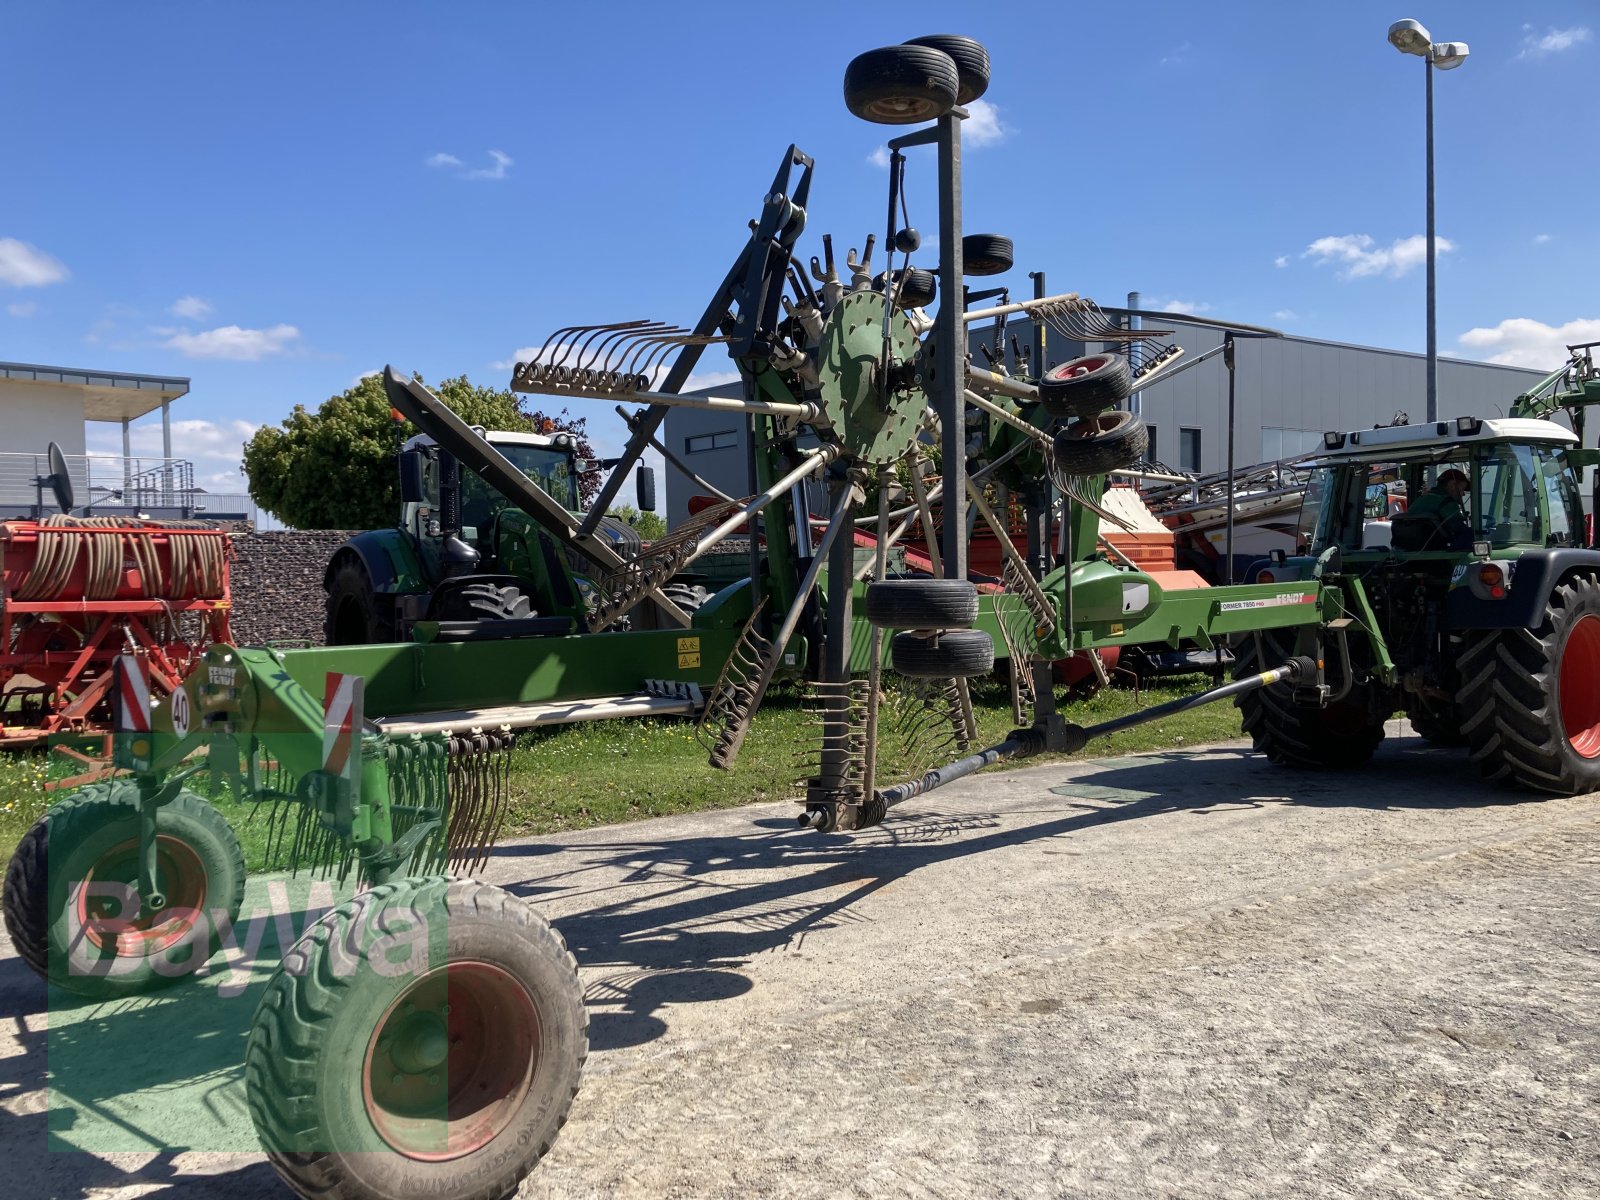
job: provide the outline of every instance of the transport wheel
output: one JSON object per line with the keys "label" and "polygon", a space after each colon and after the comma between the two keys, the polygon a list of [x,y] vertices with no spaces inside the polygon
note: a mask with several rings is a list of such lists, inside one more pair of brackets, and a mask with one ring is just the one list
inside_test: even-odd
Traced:
{"label": "transport wheel", "polygon": [[1039,381],[1040,404],[1052,416],[1091,417],[1106,409],[1115,407],[1131,394],[1131,374],[1127,358],[1114,352],[1074,358],[1051,368]]}
{"label": "transport wheel", "polygon": [[526,618],[532,615],[530,598],[514,586],[498,586],[486,583],[468,585],[449,593],[441,604],[436,618],[440,620],[504,620]]}
{"label": "transport wheel", "polygon": [[325,641],[328,646],[383,644],[395,641],[395,631],[392,621],[379,609],[367,570],[358,560],[346,558],[335,570],[328,584],[325,617]]}
{"label": "transport wheel", "polygon": [[931,35],[907,40],[906,45],[927,47],[944,52],[954,61],[958,72],[958,86],[957,103],[964,106],[981,97],[987,90],[990,80],[990,59],[986,48],[974,39],[958,35]]}
{"label": "transport wheel", "polygon": [[896,634],[891,641],[893,668],[899,673],[910,678],[933,679],[966,678],[988,674],[994,668],[994,648],[989,634],[980,630],[957,629],[942,632],[932,639],[909,632]]}
{"label": "transport wheel", "polygon": [[[1344,699],[1324,707],[1296,704],[1290,689],[1277,685],[1255,689],[1236,698],[1235,703],[1242,715],[1243,731],[1251,738],[1254,749],[1276,764],[1305,769],[1336,769],[1366,764],[1385,735],[1383,720],[1374,718],[1359,688]],[[1279,666],[1293,656],[1293,642],[1274,630],[1260,635],[1267,661],[1259,659],[1254,635],[1242,635],[1234,646],[1234,679],[1242,679]]]}
{"label": "transport wheel", "polygon": [[865,610],[866,619],[872,626],[894,630],[967,628],[977,619],[979,601],[976,587],[970,581],[943,579],[908,579],[874,582],[867,587]]}
{"label": "transport wheel", "polygon": [[925,46],[903,45],[873,49],[855,57],[846,68],[844,87],[845,106],[855,115],[870,122],[892,125],[915,124],[939,118],[956,105],[959,88],[958,65],[945,52]]}
{"label": "transport wheel", "polygon": [[1014,256],[1013,240],[1008,237],[992,234],[969,234],[962,238],[963,271],[966,276],[985,276],[1002,274],[1012,268]]}
{"label": "transport wheel", "polygon": [[1456,702],[1470,755],[1487,778],[1553,794],[1568,795],[1600,789],[1600,581],[1588,574],[1569,577],[1554,588],[1536,628],[1483,631],[1470,636],[1457,663],[1462,682]]}
{"label": "transport wheel", "polygon": [[1148,429],[1138,417],[1127,411],[1115,411],[1076,422],[1057,432],[1054,441],[1054,467],[1057,473],[1070,476],[1103,475],[1136,462],[1144,456],[1148,447]]}
{"label": "transport wheel", "polygon": [[587,1016],[574,960],[561,937],[529,903],[493,886],[430,876],[383,884],[349,901],[306,930],[269,983],[254,1018],[246,1055],[246,1087],[251,1118],[271,1163],[296,1194],[326,1200],[486,1200],[510,1195],[548,1149],[568,1115],[587,1053]]}
{"label": "transport wheel", "polygon": [[[116,780],[88,785],[52,806],[20,841],[6,872],[3,909],[6,928],[20,956],[38,973],[73,993],[103,999],[136,994],[171,984],[193,973],[220,948],[222,933],[230,930],[242,903],[246,872],[240,843],[220,810],[188,790],[158,810],[156,881],[163,902],[159,908],[141,908],[136,904],[139,857],[139,791],[131,781]],[[227,931],[216,920],[220,912],[227,914]]]}
{"label": "transport wheel", "polygon": [[[937,293],[937,281],[933,272],[918,268],[912,268],[906,271],[895,270],[890,278],[881,273],[873,282],[874,286],[895,296],[897,307],[902,310],[927,307],[935,301]],[[899,288],[898,293],[891,291],[896,284]],[[900,282],[903,275],[904,283]]]}

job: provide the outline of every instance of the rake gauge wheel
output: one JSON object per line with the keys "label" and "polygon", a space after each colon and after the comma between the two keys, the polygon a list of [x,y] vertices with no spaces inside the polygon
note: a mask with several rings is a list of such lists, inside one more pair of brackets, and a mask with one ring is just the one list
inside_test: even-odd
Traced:
{"label": "rake gauge wheel", "polygon": [[1012,268],[1014,260],[1014,245],[1011,238],[993,234],[969,234],[962,238],[963,272],[968,277],[986,276],[1002,274]]}
{"label": "rake gauge wheel", "polygon": [[1102,353],[1072,359],[1051,368],[1039,381],[1039,401],[1046,412],[1054,416],[1091,417],[1122,402],[1131,394],[1131,377],[1128,360],[1120,354]]}
{"label": "rake gauge wheel", "polygon": [[874,123],[892,125],[918,124],[941,117],[956,105],[960,89],[958,64],[945,52],[922,45],[902,45],[869,50],[853,59],[845,70],[844,95],[847,108],[858,117]]}
{"label": "rake gauge wheel", "polygon": [[896,270],[889,276],[881,274],[873,280],[874,287],[886,292],[894,298],[897,308],[902,310],[926,307],[934,302],[937,292],[937,279],[933,272],[918,268],[906,270]]}
{"label": "rake gauge wheel", "polygon": [[978,619],[979,599],[976,586],[967,580],[926,578],[878,581],[869,584],[866,591],[865,616],[871,626],[892,630],[968,628]]}
{"label": "rake gauge wheel", "polygon": [[907,40],[906,45],[929,47],[949,55],[957,67],[959,81],[957,103],[964,106],[981,97],[986,91],[990,81],[990,60],[986,48],[974,39],[958,35],[931,35]]}
{"label": "rake gauge wheel", "polygon": [[1057,474],[1068,476],[1089,476],[1104,475],[1132,464],[1144,456],[1148,448],[1149,430],[1138,417],[1128,411],[1115,411],[1077,422],[1056,433],[1054,440],[1053,468]]}
{"label": "rake gauge wheel", "polygon": [[968,678],[988,674],[994,668],[994,646],[989,634],[980,630],[961,629],[942,632],[931,639],[916,633],[907,632],[896,634],[892,640],[892,664],[897,672],[909,678],[932,679]]}

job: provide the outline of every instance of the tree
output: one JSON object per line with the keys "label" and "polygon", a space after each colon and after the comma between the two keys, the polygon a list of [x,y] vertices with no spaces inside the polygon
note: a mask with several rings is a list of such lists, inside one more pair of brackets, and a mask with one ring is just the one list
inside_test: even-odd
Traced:
{"label": "tree", "polygon": [[[262,426],[243,446],[243,465],[253,502],[291,527],[303,529],[365,529],[392,526],[399,517],[400,503],[395,457],[401,443],[418,431],[408,422],[394,420],[379,376],[373,375],[322,403],[314,414],[299,404],[279,426]],[[434,390],[464,421],[490,430],[569,431],[576,435],[578,457],[597,458],[586,437],[586,418],[572,419],[564,409],[553,416],[524,410],[518,397],[506,390],[474,385],[463,375],[441,382]],[[586,505],[598,491],[602,472],[592,471],[579,476],[580,494]]]}
{"label": "tree", "polygon": [[634,527],[643,542],[651,542],[665,536],[668,531],[666,520],[655,511],[641,512],[631,505],[624,504],[612,507],[607,514]]}

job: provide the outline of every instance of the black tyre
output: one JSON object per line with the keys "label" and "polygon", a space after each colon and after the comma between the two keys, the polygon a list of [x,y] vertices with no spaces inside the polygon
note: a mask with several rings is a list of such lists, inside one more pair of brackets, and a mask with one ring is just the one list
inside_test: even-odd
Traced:
{"label": "black tyre", "polygon": [[1115,407],[1131,394],[1131,375],[1127,358],[1114,352],[1076,358],[1051,368],[1039,381],[1039,401],[1046,412],[1054,416],[1091,417],[1106,409]]}
{"label": "black tyre", "polygon": [[392,642],[396,639],[396,631],[390,613],[380,608],[366,568],[358,559],[347,557],[336,566],[327,586],[327,597],[325,613],[325,641],[328,646],[381,644]]}
{"label": "black tyre", "polygon": [[1077,422],[1057,432],[1054,439],[1054,468],[1060,475],[1075,476],[1103,475],[1134,463],[1144,456],[1148,446],[1148,429],[1139,418],[1126,411],[1117,411]]}
{"label": "black tyre", "polygon": [[991,234],[969,234],[962,238],[963,272],[966,276],[987,276],[1001,274],[1011,269],[1015,257],[1012,238]]}
{"label": "black tyre", "polygon": [[994,647],[989,634],[980,630],[956,629],[942,632],[932,639],[908,632],[895,634],[891,642],[893,667],[900,674],[911,678],[934,679],[966,678],[988,674],[994,668]]}
{"label": "black tyre", "polygon": [[691,615],[713,597],[713,593],[703,585],[693,584],[670,584],[660,589],[662,596],[669,600],[685,613]]}
{"label": "black tyre", "polygon": [[257,1008],[247,1047],[246,1086],[251,1118],[272,1166],[298,1195],[329,1200],[484,1200],[511,1195],[551,1144],[569,1112],[587,1053],[587,1017],[573,959],[560,936],[529,903],[492,886],[437,877],[390,882],[356,897],[312,926],[288,953]]}
{"label": "black tyre", "polygon": [[193,973],[220,948],[223,929],[216,918],[225,912],[230,931],[242,903],[246,870],[239,841],[221,812],[194,793],[184,791],[158,811],[156,884],[166,903],[148,914],[130,902],[138,893],[139,788],[129,780],[91,784],[52,806],[21,840],[6,871],[3,902],[5,926],[18,953],[36,972],[69,991],[100,999],[132,995],[169,985]]}
{"label": "black tyre", "polygon": [[[937,293],[937,280],[933,272],[917,268],[906,270],[897,270],[888,278],[882,273],[872,281],[875,287],[887,291],[895,297],[897,307],[902,310],[926,307],[935,301]],[[898,291],[893,290],[897,285]]]}
{"label": "black tyre", "polygon": [[1600,580],[1590,575],[1571,576],[1555,587],[1537,628],[1484,631],[1471,636],[1456,664],[1461,683],[1456,702],[1470,756],[1487,778],[1547,793],[1569,795],[1600,789]]}
{"label": "black tyre", "polygon": [[[1324,707],[1297,704],[1290,689],[1280,684],[1255,689],[1236,698],[1244,731],[1251,739],[1253,748],[1276,764],[1305,769],[1338,769],[1367,764],[1385,734],[1382,718],[1375,718],[1359,689],[1341,700]],[[1242,679],[1278,667],[1293,656],[1292,644],[1279,633],[1269,632],[1260,635],[1267,662],[1261,660],[1254,635],[1243,636],[1234,646],[1234,679]]]}
{"label": "black tyre", "polygon": [[435,615],[438,620],[503,620],[527,618],[533,615],[530,598],[514,586],[499,586],[488,583],[470,584],[450,592],[441,600]]}
{"label": "black tyre", "polygon": [[1430,744],[1443,747],[1458,747],[1466,744],[1466,739],[1461,729],[1460,716],[1451,709],[1439,711],[1418,705],[1413,706],[1407,713],[1408,719],[1414,731]]}
{"label": "black tyre", "polygon": [[866,593],[865,616],[870,625],[891,630],[967,628],[976,620],[979,604],[976,587],[970,581],[941,579],[908,579],[876,582],[869,585]]}
{"label": "black tyre", "polygon": [[875,123],[893,125],[922,123],[945,115],[957,102],[960,76],[955,62],[944,52],[923,46],[901,45],[870,50],[854,58],[847,67],[844,82],[844,96],[847,108],[856,116]]}
{"label": "black tyre", "polygon": [[981,97],[988,88],[991,72],[989,55],[985,47],[974,39],[958,35],[931,35],[907,40],[906,45],[929,47],[947,54],[955,63],[958,73],[958,86],[957,103],[964,106]]}

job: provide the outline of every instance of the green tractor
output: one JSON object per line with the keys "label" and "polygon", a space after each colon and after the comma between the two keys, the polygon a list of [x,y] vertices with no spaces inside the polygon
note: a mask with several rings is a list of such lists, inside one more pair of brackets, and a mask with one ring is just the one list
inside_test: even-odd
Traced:
{"label": "green tractor", "polygon": [[[1487,778],[1549,793],[1571,794],[1600,788],[1600,551],[1593,548],[1580,493],[1580,474],[1600,453],[1581,448],[1583,406],[1600,399],[1591,346],[1574,347],[1572,361],[1517,401],[1507,419],[1463,417],[1420,426],[1405,425],[1325,435],[1303,506],[1301,555],[1274,562],[1262,573],[1262,581],[1316,580],[1340,594],[1345,616],[1332,624],[1337,664],[1329,664],[1331,691],[1259,689],[1238,700],[1255,747],[1278,763],[1316,769],[1366,762],[1384,736],[1385,720],[1403,710],[1418,733],[1435,744],[1464,746]],[[1293,633],[1258,632],[1239,639],[1237,675],[1246,677],[1295,647]],[[1390,517],[1372,510],[1371,497],[1405,489],[1409,509]],[[1548,418],[1564,408],[1578,433]]]}

